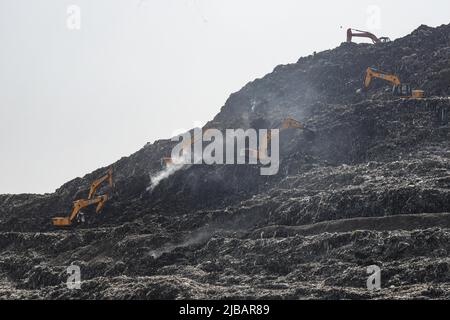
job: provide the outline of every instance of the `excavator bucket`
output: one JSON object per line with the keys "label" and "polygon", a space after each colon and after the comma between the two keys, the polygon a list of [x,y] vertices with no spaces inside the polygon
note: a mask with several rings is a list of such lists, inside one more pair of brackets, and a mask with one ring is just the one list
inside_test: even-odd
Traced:
{"label": "excavator bucket", "polygon": [[52,221],[54,226],[70,226],[72,224],[69,218],[70,217],[56,217],[52,219]]}

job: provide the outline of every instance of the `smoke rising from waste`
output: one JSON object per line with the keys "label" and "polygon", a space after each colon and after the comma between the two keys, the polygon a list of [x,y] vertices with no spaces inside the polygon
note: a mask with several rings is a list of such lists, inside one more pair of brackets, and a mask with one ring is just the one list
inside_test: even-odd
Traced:
{"label": "smoke rising from waste", "polygon": [[182,168],[183,168],[184,164],[175,162],[175,163],[165,168],[165,169],[150,177],[151,182],[149,186],[145,189],[149,192],[153,191],[160,183],[162,181],[172,175],[176,172]]}

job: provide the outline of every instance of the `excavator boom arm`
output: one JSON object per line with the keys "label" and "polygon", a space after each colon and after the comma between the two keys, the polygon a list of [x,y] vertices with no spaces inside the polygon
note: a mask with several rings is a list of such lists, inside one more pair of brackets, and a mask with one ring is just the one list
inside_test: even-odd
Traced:
{"label": "excavator boom arm", "polygon": [[378,37],[371,33],[366,31],[358,30],[349,28],[347,31],[347,42],[351,42],[353,37],[363,37],[371,39],[374,44],[376,43],[380,43],[381,41]]}
{"label": "excavator boom arm", "polygon": [[[287,118],[285,119],[284,119],[280,127],[280,128],[279,132],[291,128],[304,130],[310,132],[314,132],[306,128],[306,126],[302,123],[292,118]],[[260,150],[249,150],[253,152],[257,154],[259,159],[264,158],[267,153],[267,151],[268,145],[272,138],[272,134],[270,130],[268,132],[265,139],[262,139],[260,147],[261,152],[258,151]]]}
{"label": "excavator boom arm", "polygon": [[298,129],[305,129],[305,128],[304,124],[292,118],[286,118],[283,122],[281,126],[281,129],[295,128]]}
{"label": "excavator boom arm", "polygon": [[103,195],[97,197],[93,199],[84,200],[78,200],[74,202],[74,206],[68,221],[72,222],[77,216],[81,209],[92,205],[97,204],[96,213],[99,213],[103,208],[105,204],[108,199],[108,195]]}
{"label": "excavator boom arm", "polygon": [[54,226],[70,226],[74,220],[78,215],[81,209],[96,204],[96,213],[99,213],[103,208],[105,204],[110,197],[106,194],[98,196],[94,196],[97,190],[103,182],[108,181],[109,186],[113,187],[113,178],[112,174],[113,172],[111,167],[106,174],[92,183],[90,189],[88,199],[81,199],[74,201],[73,205],[73,209],[68,217],[54,217],[52,220]]}
{"label": "excavator boom arm", "polygon": [[364,88],[367,89],[370,85],[373,79],[374,78],[378,78],[389,82],[398,87],[401,83],[400,79],[397,76],[380,71],[377,70],[369,67],[366,72],[366,75],[364,83]]}
{"label": "excavator boom arm", "polygon": [[98,179],[94,181],[91,185],[88,197],[88,199],[92,199],[95,194],[97,190],[103,182],[108,181],[109,186],[112,187],[113,185],[112,168],[109,168],[107,173],[105,175]]}

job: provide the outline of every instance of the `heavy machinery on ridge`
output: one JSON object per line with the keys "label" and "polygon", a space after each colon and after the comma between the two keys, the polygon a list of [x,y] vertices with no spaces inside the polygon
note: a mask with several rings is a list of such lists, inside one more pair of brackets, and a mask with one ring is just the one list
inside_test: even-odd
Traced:
{"label": "heavy machinery on ridge", "polygon": [[365,31],[350,28],[348,29],[347,30],[347,42],[350,43],[352,42],[352,38],[355,37],[361,37],[368,38],[372,40],[373,44],[384,43],[391,42],[390,38],[388,37],[382,37],[378,38],[377,36],[372,33]]}
{"label": "heavy machinery on ridge", "polygon": [[[249,149],[242,149],[241,151],[242,153],[247,152],[249,157],[253,157],[257,159],[263,159],[267,154],[267,148],[272,138],[272,134],[269,129],[265,138],[261,140],[259,150]],[[283,130],[292,128],[304,130],[306,132],[311,136],[315,132],[309,129],[302,123],[292,118],[285,118],[279,127],[280,130]],[[169,167],[177,163],[170,157],[165,157],[161,159],[161,167],[165,168]],[[202,137],[196,138],[189,141],[182,146],[184,147],[190,147]],[[203,129],[202,132],[203,133],[209,129]],[[260,150],[262,152],[260,155]]]}
{"label": "heavy machinery on ridge", "polygon": [[424,90],[412,90],[410,85],[402,83],[399,77],[395,75],[384,72],[371,67],[366,70],[363,89],[365,92],[370,86],[374,78],[378,78],[393,84],[393,92],[392,90],[393,95],[403,98],[407,98],[420,99],[424,98],[425,94]]}
{"label": "heavy machinery on ridge", "polygon": [[110,198],[109,194],[98,195],[97,197],[96,193],[98,189],[104,182],[108,182],[109,187],[112,188],[113,186],[113,171],[111,166],[107,171],[108,172],[101,177],[97,179],[91,184],[89,192],[87,199],[80,199],[73,202],[73,208],[70,215],[67,217],[56,217],[52,218],[52,222],[54,226],[63,227],[72,225],[75,220],[78,219],[82,221],[84,220],[84,216],[81,211],[82,209],[93,205],[97,205],[96,209],[96,213],[100,213],[103,208],[105,204]]}
{"label": "heavy machinery on ridge", "polygon": [[[299,129],[307,132],[310,136],[314,134],[314,131],[308,128],[302,123],[290,117],[284,119],[279,127],[280,131],[288,129]],[[264,159],[267,155],[268,144],[269,144],[272,138],[272,135],[271,131],[268,131],[266,139],[262,139],[261,144],[259,150],[248,149],[249,155],[257,159]]]}
{"label": "heavy machinery on ridge", "polygon": [[100,213],[104,206],[106,202],[109,198],[108,195],[102,195],[96,197],[92,199],[82,199],[74,201],[73,208],[71,213],[69,217],[54,217],[52,220],[54,226],[70,226],[80,213],[81,210],[89,206],[97,204],[96,213]]}

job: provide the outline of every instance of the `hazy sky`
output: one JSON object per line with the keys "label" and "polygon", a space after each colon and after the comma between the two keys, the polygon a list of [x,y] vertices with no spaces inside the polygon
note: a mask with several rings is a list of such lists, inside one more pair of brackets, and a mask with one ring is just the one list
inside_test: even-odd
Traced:
{"label": "hazy sky", "polygon": [[[176,130],[189,128],[212,119],[229,96],[247,83],[272,71],[276,65],[296,62],[300,56],[338,46],[345,38],[345,29],[351,26],[395,38],[405,35],[421,24],[435,26],[450,22],[450,0],[418,1],[372,1],[225,0],[0,0],[0,193],[52,192],[64,182],[109,164],[140,149],[147,142],[169,137]],[[80,9],[79,21],[76,11],[67,10],[72,4]],[[75,28],[80,20],[80,30]]]}

